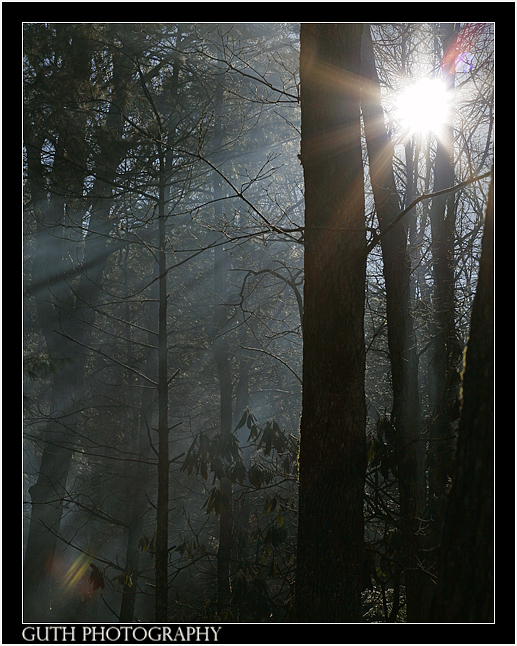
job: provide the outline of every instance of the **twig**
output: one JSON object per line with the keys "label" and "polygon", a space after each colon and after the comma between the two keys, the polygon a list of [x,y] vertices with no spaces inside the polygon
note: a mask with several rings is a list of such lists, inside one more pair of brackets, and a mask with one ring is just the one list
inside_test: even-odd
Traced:
{"label": "twig", "polygon": [[199,153],[193,153],[189,151],[179,151],[198,159],[206,164],[224,180],[232,190],[236,196],[243,200],[244,203],[265,223],[269,230],[282,235],[285,235],[291,238],[296,242],[300,241],[295,238],[286,230],[271,223],[259,210],[253,203],[244,196],[244,191],[237,188],[222,171],[217,168],[214,164]]}
{"label": "twig", "polygon": [[118,360],[104,352],[101,349],[90,346],[81,342],[67,334],[57,329],[53,329],[53,333],[54,332],[75,343],[104,357],[122,367],[132,372],[150,383],[156,387],[157,383],[145,375],[134,368]]}
{"label": "twig", "polygon": [[240,345],[241,348],[247,350],[261,352],[273,358],[278,361],[286,367],[296,378],[302,384],[302,379],[289,365],[289,364],[279,357],[268,351],[262,348],[255,348],[249,347],[242,345]]}
{"label": "twig", "polygon": [[153,451],[156,455],[159,458],[159,454],[152,441],[150,430],[147,420],[147,419],[144,415],[144,420],[146,424],[147,432],[148,437],[150,446]]}

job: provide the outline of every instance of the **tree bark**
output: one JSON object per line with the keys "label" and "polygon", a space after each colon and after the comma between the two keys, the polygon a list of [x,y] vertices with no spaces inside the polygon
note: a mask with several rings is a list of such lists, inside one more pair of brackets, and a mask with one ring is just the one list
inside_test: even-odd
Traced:
{"label": "tree bark", "polygon": [[494,181],[492,176],[487,206],[477,289],[473,305],[470,334],[466,353],[462,386],[463,397],[453,475],[453,482],[448,498],[440,551],[440,567],[436,589],[430,611],[430,621],[446,623],[455,622],[490,623],[494,621],[494,461],[494,214]]}
{"label": "tree bark", "polygon": [[[149,476],[149,467],[139,463],[131,474],[131,478],[127,486],[127,534],[125,572],[131,577],[131,581],[124,583],[119,616],[119,622],[124,623],[131,623],[134,619],[134,611],[136,602],[137,582],[140,575],[140,551],[139,542],[143,535],[144,523],[144,516],[147,508],[146,501],[146,493]],[[149,459],[150,453],[147,425],[151,426],[150,421],[151,405],[154,394],[152,390],[146,389],[142,395],[142,402],[141,413],[139,417],[139,434],[137,452],[140,458],[145,461]]]}
{"label": "tree bark", "polygon": [[364,312],[366,256],[365,251],[364,185],[360,137],[359,83],[362,24],[303,24],[301,28],[301,99],[302,121],[301,157],[305,179],[305,260],[303,382],[300,456],[298,551],[296,586],[296,614],[298,622],[355,622],[360,620],[360,577],[364,540],[363,499],[366,458],[365,443],[366,406],[364,388],[365,354],[363,320]]}

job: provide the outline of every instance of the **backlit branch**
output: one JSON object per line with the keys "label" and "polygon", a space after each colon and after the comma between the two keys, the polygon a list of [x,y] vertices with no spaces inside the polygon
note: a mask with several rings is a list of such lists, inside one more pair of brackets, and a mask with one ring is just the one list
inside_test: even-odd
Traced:
{"label": "backlit branch", "polygon": [[398,214],[386,228],[374,235],[366,247],[366,253],[368,254],[387,233],[393,229],[400,220],[420,202],[427,199],[431,199],[448,193],[455,192],[476,181],[478,181],[488,177],[492,174],[492,169],[485,174],[470,178],[454,186],[443,189],[433,193],[425,193],[420,196],[411,202],[411,204]]}

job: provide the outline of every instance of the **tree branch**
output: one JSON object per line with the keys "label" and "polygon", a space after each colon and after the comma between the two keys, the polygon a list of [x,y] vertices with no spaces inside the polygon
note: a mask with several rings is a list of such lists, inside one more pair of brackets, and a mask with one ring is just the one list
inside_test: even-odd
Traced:
{"label": "tree branch", "polygon": [[372,250],[383,237],[396,226],[399,221],[420,202],[427,199],[431,199],[451,192],[455,192],[476,181],[489,177],[492,173],[492,169],[483,175],[470,178],[454,186],[443,189],[434,193],[425,193],[417,198],[407,207],[396,216],[391,223],[378,233],[374,235],[366,247],[366,254],[370,253]]}
{"label": "tree branch", "polygon": [[282,364],[293,374],[300,383],[302,383],[301,377],[296,373],[294,369],[290,367],[288,363],[279,357],[272,353],[262,348],[255,348],[249,347],[242,345],[240,345],[241,348],[246,350],[264,353],[265,354],[280,362]]}
{"label": "tree branch", "polygon": [[196,158],[205,163],[225,181],[235,194],[235,197],[239,197],[266,225],[270,231],[292,238],[294,242],[299,242],[289,231],[275,225],[270,222],[257,208],[253,203],[244,196],[244,191],[237,188],[222,171],[217,168],[212,162],[199,153],[194,153],[187,151],[178,151]]}
{"label": "tree branch", "polygon": [[144,374],[132,367],[122,362],[102,351],[102,350],[83,343],[74,338],[67,334],[57,329],[53,329],[53,333],[54,332],[75,343],[83,347],[104,357],[122,367],[125,369],[130,371],[142,378],[151,384],[155,387],[157,386],[157,382],[153,380]]}

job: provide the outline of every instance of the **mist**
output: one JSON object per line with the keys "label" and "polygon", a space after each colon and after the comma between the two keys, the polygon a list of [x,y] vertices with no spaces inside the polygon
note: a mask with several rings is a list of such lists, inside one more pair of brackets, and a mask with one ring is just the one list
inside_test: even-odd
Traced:
{"label": "mist", "polygon": [[[23,524],[23,623],[286,623],[293,620],[297,557],[300,420],[304,382],[304,260],[306,252],[304,164],[300,154],[300,25],[296,23],[24,23],[24,114],[23,327],[24,351]],[[366,541],[373,566],[361,593],[362,621],[405,621],[404,578],[391,542],[397,531],[399,484],[394,444],[389,437],[394,389],[386,313],[386,262],[379,244],[368,251],[364,297],[365,393],[368,402],[363,441],[368,453],[364,508]],[[473,160],[480,178],[458,193],[453,251],[459,255],[452,293],[452,303],[444,435],[458,428],[461,365],[477,278],[491,155],[492,111],[476,94],[478,85],[491,86],[493,49],[481,46],[494,38],[489,24],[472,46],[459,100],[473,104],[471,121],[459,124],[470,146],[455,141],[457,183],[469,175]],[[438,408],[434,358],[436,272],[429,202],[421,201],[403,223],[410,252],[410,314],[414,323],[423,446],[434,455],[427,432]],[[388,110],[394,134],[394,188],[403,204],[432,189],[438,141],[403,140]],[[402,33],[395,24],[375,25],[372,34],[382,90],[395,83],[401,58],[384,46],[388,39],[426,38],[432,52],[435,23]],[[360,142],[364,163],[365,247],[381,235],[365,140]],[[320,318],[339,316],[343,303],[322,303]],[[426,482],[436,483],[435,499],[441,501],[447,487],[428,474]],[[315,152],[318,163],[332,158],[332,151]],[[385,110],[393,100],[386,89]]]}

